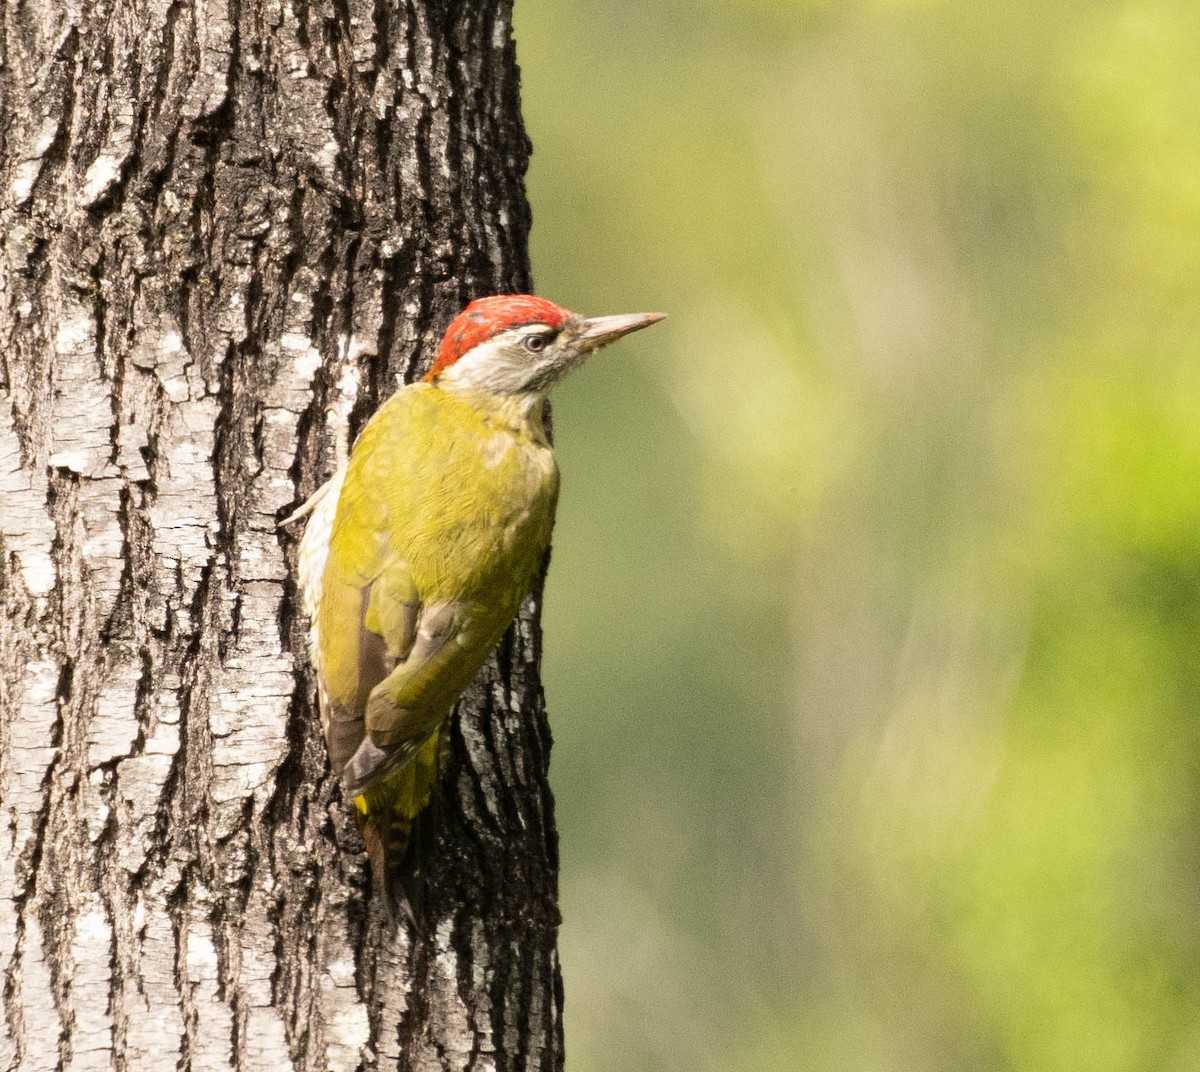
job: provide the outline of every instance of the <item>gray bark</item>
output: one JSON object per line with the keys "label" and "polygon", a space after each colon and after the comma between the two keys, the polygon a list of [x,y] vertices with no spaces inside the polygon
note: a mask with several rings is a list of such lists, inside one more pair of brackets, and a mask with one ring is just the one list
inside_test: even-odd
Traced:
{"label": "gray bark", "polygon": [[538,679],[538,594],[460,707],[442,799],[428,826],[430,870],[423,929],[389,926],[375,901],[350,807],[326,769],[293,581],[296,539],[276,523],[329,473],[338,423],[357,428],[385,394],[421,369],[449,318],[474,294],[528,289],[526,159],[508,1],[305,0],[8,0],[0,9],[0,1070],[561,1069],[561,987],[556,957],[556,845],[546,773],[549,739]]}

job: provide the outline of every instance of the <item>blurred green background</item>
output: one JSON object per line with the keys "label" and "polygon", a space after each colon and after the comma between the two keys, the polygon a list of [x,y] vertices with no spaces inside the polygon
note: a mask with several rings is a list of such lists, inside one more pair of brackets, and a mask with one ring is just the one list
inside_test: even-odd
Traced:
{"label": "blurred green background", "polygon": [[565,479],[546,609],[546,683],[557,741],[552,769],[562,840],[568,1066],[574,1072],[1011,1069],[1032,1072],[1168,1072],[1200,1068],[1200,78],[1200,5],[1182,2],[775,2],[771,0],[518,0],[516,29],[533,157],[534,265],[540,292],[590,314],[664,309],[672,319],[602,355],[557,394],[554,416]]}

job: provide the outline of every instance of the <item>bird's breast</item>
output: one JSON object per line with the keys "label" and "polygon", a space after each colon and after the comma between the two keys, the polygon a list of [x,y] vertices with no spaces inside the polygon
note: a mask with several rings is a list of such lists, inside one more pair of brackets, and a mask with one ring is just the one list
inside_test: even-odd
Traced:
{"label": "bird's breast", "polygon": [[450,463],[429,487],[423,503],[411,516],[411,529],[405,542],[413,549],[408,557],[419,590],[439,599],[480,598],[508,603],[524,594],[550,540],[559,476],[550,450],[503,431],[479,438],[476,444],[458,444]]}

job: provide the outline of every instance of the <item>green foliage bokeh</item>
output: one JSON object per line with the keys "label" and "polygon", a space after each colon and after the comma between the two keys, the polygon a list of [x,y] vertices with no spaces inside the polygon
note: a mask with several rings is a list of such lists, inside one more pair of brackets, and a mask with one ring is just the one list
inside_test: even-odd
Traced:
{"label": "green foliage bokeh", "polygon": [[519,0],[516,31],[533,153],[534,266],[541,293],[590,314],[662,309],[672,318],[599,357],[556,395],[555,426],[565,481],[547,601],[546,682],[556,737],[553,767],[562,842],[568,1061],[574,1072],[1013,1069],[1017,1072],[1171,1072],[1200,1067],[1200,751],[1200,7],[1184,1],[988,5],[982,1]]}

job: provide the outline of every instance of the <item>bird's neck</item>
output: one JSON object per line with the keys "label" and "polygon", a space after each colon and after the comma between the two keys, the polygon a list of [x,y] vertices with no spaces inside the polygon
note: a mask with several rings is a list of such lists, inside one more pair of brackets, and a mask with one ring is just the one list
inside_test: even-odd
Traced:
{"label": "bird's neck", "polygon": [[544,393],[532,392],[514,395],[505,395],[466,389],[454,389],[450,393],[469,404],[484,415],[485,419],[490,423],[501,425],[518,435],[542,446],[550,446],[543,419],[546,398]]}

